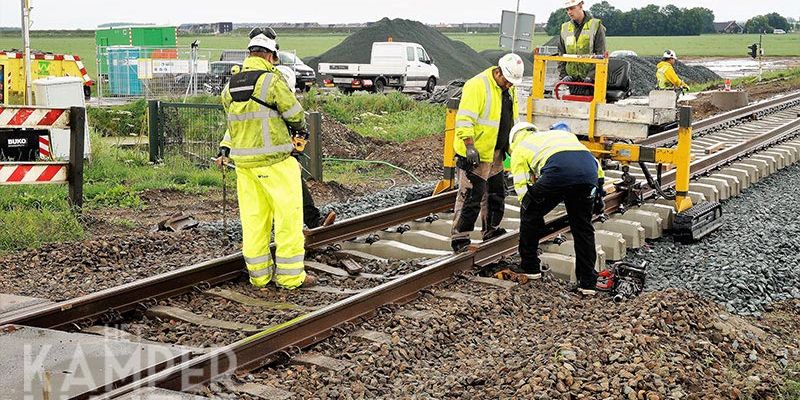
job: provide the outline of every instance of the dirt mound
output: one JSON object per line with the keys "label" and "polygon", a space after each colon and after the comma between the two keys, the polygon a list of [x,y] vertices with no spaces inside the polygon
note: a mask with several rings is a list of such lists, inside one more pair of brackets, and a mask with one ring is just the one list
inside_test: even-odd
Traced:
{"label": "dirt mound", "polygon": [[369,63],[372,43],[386,41],[389,37],[398,42],[413,42],[421,44],[433,59],[440,72],[440,82],[446,82],[453,79],[462,78],[470,78],[490,66],[484,57],[462,42],[452,40],[440,32],[417,21],[384,18],[371,26],[360,30],[348,37],[340,44],[317,57],[312,57],[305,60],[309,66],[316,70],[320,62]]}
{"label": "dirt mound", "polygon": [[444,143],[444,134],[436,134],[428,136],[402,143],[392,143],[391,146],[380,146],[365,159],[371,160],[378,160],[385,161],[410,171],[419,179],[423,181],[427,181],[441,178],[442,174],[442,163]]}
{"label": "dirt mound", "polygon": [[[633,95],[636,96],[646,95],[657,86],[656,72],[657,68],[657,64],[661,61],[661,57],[625,57],[625,59],[631,63],[631,75]],[[689,83],[702,83],[721,79],[721,77],[707,68],[702,66],[689,66],[680,62],[676,62],[675,67],[676,73],[683,79]]]}
{"label": "dirt mound", "polygon": [[388,142],[377,139],[366,137],[354,132],[334,119],[323,114],[321,141],[323,145],[323,157],[348,158],[363,159],[377,149],[388,143]]}

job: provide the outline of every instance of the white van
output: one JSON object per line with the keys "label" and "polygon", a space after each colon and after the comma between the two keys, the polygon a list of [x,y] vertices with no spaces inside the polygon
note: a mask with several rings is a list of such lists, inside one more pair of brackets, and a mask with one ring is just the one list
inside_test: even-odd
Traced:
{"label": "white van", "polygon": [[393,87],[400,91],[404,89],[419,89],[432,92],[439,78],[438,68],[434,65],[433,60],[422,46],[416,43],[400,42],[374,42],[372,47],[370,64],[336,63],[319,63],[318,73],[324,77],[324,83],[326,87],[337,87],[345,93],[351,93],[356,90],[368,90],[379,93],[387,87]]}

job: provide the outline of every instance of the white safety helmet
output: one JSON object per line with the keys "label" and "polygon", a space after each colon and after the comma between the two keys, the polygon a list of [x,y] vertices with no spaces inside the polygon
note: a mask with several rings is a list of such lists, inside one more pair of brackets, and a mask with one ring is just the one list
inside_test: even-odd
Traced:
{"label": "white safety helmet", "polygon": [[260,47],[276,53],[277,53],[278,48],[276,40],[270,38],[263,34],[259,34],[250,39],[247,49],[250,50],[255,47]]}
{"label": "white safety helmet", "polygon": [[663,54],[663,58],[668,59],[676,59],[677,61],[677,56],[675,52],[673,50],[667,49]]}
{"label": "white safety helmet", "polygon": [[522,58],[518,55],[513,53],[509,53],[500,58],[498,65],[503,75],[508,81],[514,85],[518,85],[522,83],[524,71],[524,64]]}
{"label": "white safety helmet", "polygon": [[279,65],[275,67],[281,72],[281,74],[287,83],[291,91],[295,91],[296,81],[296,75],[292,68],[284,65]]}
{"label": "white safety helmet", "polygon": [[564,7],[567,8],[573,7],[583,3],[583,0],[566,0],[564,4]]}
{"label": "white safety helmet", "polygon": [[513,144],[516,138],[516,134],[525,130],[529,130],[538,131],[538,128],[533,124],[524,120],[523,122],[519,122],[514,125],[509,132],[509,142],[508,140],[509,145]]}

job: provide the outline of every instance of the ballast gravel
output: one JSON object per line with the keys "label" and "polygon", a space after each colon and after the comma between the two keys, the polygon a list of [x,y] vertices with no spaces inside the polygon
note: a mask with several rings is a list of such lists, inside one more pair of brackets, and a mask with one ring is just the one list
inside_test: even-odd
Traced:
{"label": "ballast gravel", "polygon": [[670,287],[683,289],[700,294],[721,304],[729,311],[743,315],[757,315],[772,308],[770,304],[790,299],[800,299],[800,166],[794,165],[781,170],[750,187],[742,194],[723,203],[724,225],[713,234],[694,244],[681,245],[668,238],[660,239],[628,256],[630,260],[647,263],[648,280],[646,290],[659,290]]}

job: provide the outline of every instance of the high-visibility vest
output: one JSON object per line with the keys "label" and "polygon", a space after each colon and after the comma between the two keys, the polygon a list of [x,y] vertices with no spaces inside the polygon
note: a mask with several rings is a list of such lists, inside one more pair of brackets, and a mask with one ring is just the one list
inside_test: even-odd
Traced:
{"label": "high-visibility vest", "polygon": [[293,148],[287,124],[304,129],[305,123],[304,111],[278,70],[270,63],[259,57],[247,57],[244,62],[242,70],[232,77],[222,94],[222,103],[227,114],[227,130],[220,145],[230,148],[230,157],[238,167],[247,168],[268,166],[284,160],[289,157]]}
{"label": "high-visibility vest", "polygon": [[[602,23],[600,19],[590,18],[584,25],[580,34],[576,37],[575,33],[576,29],[575,25],[572,21],[568,21],[562,24],[561,31],[561,37],[565,46],[566,54],[587,55],[594,54],[594,44],[596,35]],[[592,68],[592,64],[584,63],[574,63],[567,62],[566,69],[568,75],[578,79],[586,78],[588,73]]]}
{"label": "high-visibility vest", "polygon": [[[542,169],[552,155],[565,151],[589,151],[572,133],[560,130],[541,132],[530,132],[517,139],[510,145],[512,149],[510,171],[513,177],[514,187],[520,202],[527,192],[529,186],[534,184],[535,180],[540,177]],[[604,178],[604,173],[598,162],[598,178]]]}
{"label": "high-visibility vest", "polygon": [[[464,139],[473,138],[475,149],[479,152],[482,162],[492,162],[500,124],[502,105],[502,88],[498,86],[492,74],[495,67],[491,67],[467,81],[464,85],[458,111],[456,115],[454,149],[457,154],[463,157],[467,153]],[[519,114],[516,88],[512,86],[509,91],[513,105],[513,117],[514,123],[519,122]]]}
{"label": "high-visibility vest", "polygon": [[666,61],[661,61],[657,66],[657,70],[656,75],[657,79],[658,89],[669,89],[678,88],[684,86],[685,84],[677,75],[672,64]]}

